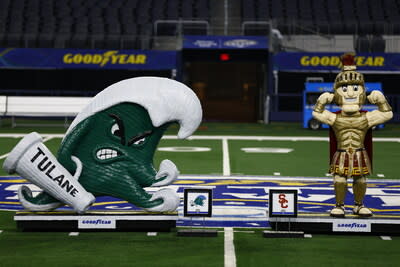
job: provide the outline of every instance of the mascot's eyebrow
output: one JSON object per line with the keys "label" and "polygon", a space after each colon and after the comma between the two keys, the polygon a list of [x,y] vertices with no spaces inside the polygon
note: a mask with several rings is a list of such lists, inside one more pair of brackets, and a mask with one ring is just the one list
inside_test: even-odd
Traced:
{"label": "mascot's eyebrow", "polygon": [[145,131],[145,132],[132,137],[133,138],[129,138],[131,139],[129,140],[127,145],[129,146],[133,144],[135,142],[145,137],[149,136],[152,132],[150,129],[149,131]]}
{"label": "mascot's eyebrow", "polygon": [[125,129],[123,121],[118,115],[112,113],[108,115],[115,120],[119,128],[120,136],[121,140],[121,144],[124,145],[125,145]]}

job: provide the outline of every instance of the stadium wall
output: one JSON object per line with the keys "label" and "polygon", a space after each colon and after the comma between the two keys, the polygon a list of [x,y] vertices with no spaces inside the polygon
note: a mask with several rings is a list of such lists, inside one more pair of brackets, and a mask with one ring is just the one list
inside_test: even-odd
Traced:
{"label": "stadium wall", "polygon": [[[0,71],[2,75],[2,81],[0,85],[0,94],[7,95],[62,95],[91,96],[116,81],[137,76],[161,76],[180,80],[193,87],[200,98],[204,97],[193,82],[193,73],[186,67],[194,62],[205,62],[212,63],[216,71],[216,78],[221,77],[220,85],[226,84],[242,83],[246,86],[239,85],[238,91],[231,96],[229,91],[220,91],[218,97],[237,97],[238,101],[225,104],[223,111],[233,105],[231,117],[223,116],[223,112],[205,119],[225,121],[264,121],[266,111],[270,121],[302,121],[302,94],[306,78],[316,77],[328,82],[333,81],[338,71],[340,53],[326,53],[282,52],[273,54],[268,51],[268,39],[264,37],[222,36],[193,36],[183,39],[182,50],[171,51],[149,50],[56,49],[0,48]],[[393,122],[400,122],[400,99],[398,89],[398,76],[400,72],[400,53],[359,53],[356,59],[359,71],[364,73],[367,82],[381,82],[385,93],[394,111]],[[245,82],[229,78],[235,76],[257,77],[257,83]],[[216,105],[213,109],[217,111],[218,101],[212,104],[203,98],[205,108]],[[230,72],[234,63],[238,71],[232,76]],[[253,112],[248,116],[241,116],[244,112]],[[251,101],[244,102],[239,99],[246,99],[252,97]],[[248,105],[241,111],[236,107]],[[255,93],[245,95],[250,89]],[[267,95],[270,100],[269,105],[266,104]],[[233,111],[238,111],[236,118]],[[206,73],[201,68],[197,70]]]}

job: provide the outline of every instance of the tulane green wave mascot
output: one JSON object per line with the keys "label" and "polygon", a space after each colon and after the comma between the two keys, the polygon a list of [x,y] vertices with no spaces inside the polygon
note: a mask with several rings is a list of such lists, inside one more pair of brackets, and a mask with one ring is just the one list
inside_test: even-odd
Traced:
{"label": "tulane green wave mascot", "polygon": [[34,132],[24,137],[10,153],[2,167],[10,174],[17,173],[44,190],[34,197],[29,187],[21,186],[18,193],[20,201],[25,209],[33,211],[49,211],[66,204],[72,207],[77,213],[83,213],[95,202],[95,196],[113,196],[127,201],[145,210],[162,212],[176,210],[181,200],[173,190],[166,188],[161,189],[152,194],[145,191],[144,187],[157,187],[169,185],[177,178],[179,172],[173,161],[163,159],[157,172],[153,166],[153,157],[158,144],[168,126],[176,122],[180,124],[178,138],[184,139],[191,135],[201,123],[202,111],[200,103],[193,91],[182,83],[167,78],[151,77],[139,77],[121,81],[108,87],[94,97],[91,101],[77,116],[68,129],[55,158],[43,143],[40,135]]}

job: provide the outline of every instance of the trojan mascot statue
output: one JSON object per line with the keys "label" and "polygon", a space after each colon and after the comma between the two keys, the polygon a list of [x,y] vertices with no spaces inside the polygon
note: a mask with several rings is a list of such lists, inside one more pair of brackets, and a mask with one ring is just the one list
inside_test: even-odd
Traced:
{"label": "trojan mascot statue", "polygon": [[[367,190],[366,176],[371,174],[371,165],[372,155],[370,147],[372,144],[372,139],[370,133],[372,127],[385,122],[391,119],[393,115],[391,108],[383,94],[379,91],[374,90],[367,97],[364,82],[364,78],[362,74],[356,71],[356,67],[354,61],[354,55],[350,54],[342,55],[342,71],[337,75],[334,85],[334,94],[326,92],[319,96],[313,112],[313,117],[323,123],[330,125],[331,129],[331,151],[330,172],[334,177],[334,186],[336,205],[330,212],[330,215],[334,217],[344,217],[345,213],[344,202],[347,190],[347,178],[353,178],[353,183],[354,203],[353,214],[363,217],[368,217],[372,216],[372,211],[363,205],[363,200]],[[378,109],[373,111],[367,112],[362,111],[361,107],[365,103],[366,97],[371,104],[375,104]],[[341,110],[337,113],[333,113],[325,109],[325,105],[333,102],[339,106]]]}
{"label": "trojan mascot statue", "polygon": [[152,193],[147,192],[144,188],[170,185],[177,178],[179,171],[171,160],[163,160],[157,172],[153,166],[153,155],[164,132],[171,123],[180,123],[178,138],[186,138],[196,130],[201,121],[202,113],[200,102],[192,90],[181,83],[166,78],[150,77],[139,77],[121,81],[108,87],[94,97],[91,101],[76,117],[68,129],[55,158],[43,143],[40,135],[34,132],[24,137],[10,153],[2,167],[9,173],[17,173],[42,189],[41,193],[35,196],[27,186],[21,186],[18,193],[20,201],[25,209],[33,211],[48,211],[66,204],[72,207],[77,213],[83,213],[95,202],[95,197],[107,195],[123,199],[147,211],[175,211],[181,201],[173,189],[164,188]]}

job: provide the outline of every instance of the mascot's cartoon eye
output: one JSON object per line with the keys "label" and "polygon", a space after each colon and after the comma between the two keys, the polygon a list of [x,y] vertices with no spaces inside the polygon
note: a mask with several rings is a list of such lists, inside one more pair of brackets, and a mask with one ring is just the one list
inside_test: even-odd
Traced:
{"label": "mascot's cartoon eye", "polygon": [[147,137],[150,135],[151,135],[152,131],[150,130],[138,135],[132,137],[128,142],[128,146],[132,145],[141,145],[145,142]]}
{"label": "mascot's cartoon eye", "polygon": [[133,143],[135,145],[140,145],[144,143],[146,139],[144,136],[143,138],[142,138],[138,140]]}
{"label": "mascot's cartoon eye", "polygon": [[343,92],[347,92],[347,86],[342,86],[342,90]]}
{"label": "mascot's cartoon eye", "polygon": [[113,124],[113,125],[111,129],[111,133],[116,136],[119,137],[123,136],[122,135],[121,131],[118,124],[117,123]]}
{"label": "mascot's cartoon eye", "polygon": [[119,137],[122,145],[125,145],[125,133],[124,135],[125,130],[123,129],[125,129],[123,121],[118,115],[114,114],[109,114],[109,116],[115,120],[115,123],[112,125],[111,132],[113,135]]}
{"label": "mascot's cartoon eye", "polygon": [[356,85],[354,85],[353,88],[354,91],[358,91],[358,86]]}

